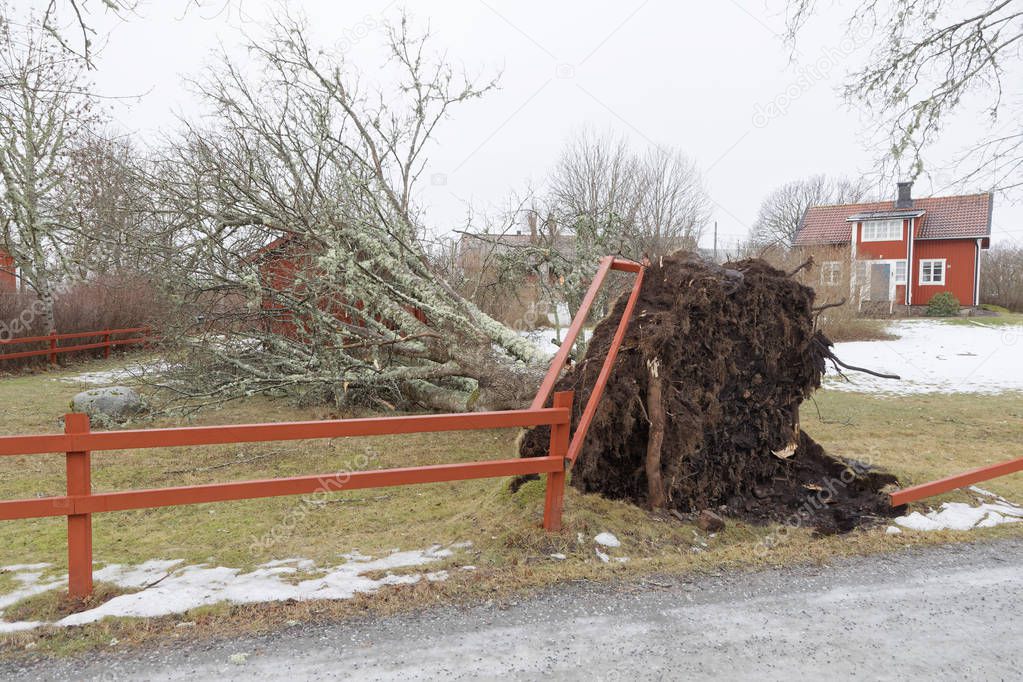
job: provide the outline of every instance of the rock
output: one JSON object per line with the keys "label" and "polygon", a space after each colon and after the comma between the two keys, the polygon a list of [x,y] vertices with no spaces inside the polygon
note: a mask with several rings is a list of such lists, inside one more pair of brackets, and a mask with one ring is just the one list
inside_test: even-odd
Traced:
{"label": "rock", "polygon": [[76,395],[72,401],[72,409],[76,412],[83,412],[92,417],[97,417],[115,421],[123,421],[137,414],[142,408],[142,400],[138,393],[131,388],[123,386],[113,386],[87,390]]}
{"label": "rock", "polygon": [[699,515],[696,522],[698,527],[706,532],[719,532],[725,528],[725,521],[715,513],[708,509],[704,509]]}
{"label": "rock", "polygon": [[596,543],[606,547],[619,547],[621,544],[616,536],[608,532],[602,532],[593,538]]}

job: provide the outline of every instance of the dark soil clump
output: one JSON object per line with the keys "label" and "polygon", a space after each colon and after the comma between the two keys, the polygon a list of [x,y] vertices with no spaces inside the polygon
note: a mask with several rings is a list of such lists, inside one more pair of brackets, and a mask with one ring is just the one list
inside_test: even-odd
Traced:
{"label": "dark soil clump", "polygon": [[[613,372],[571,476],[571,484],[580,490],[655,508],[669,508],[692,514],[708,508],[755,521],[773,521],[814,527],[822,532],[844,532],[872,518],[894,515],[882,487],[896,483],[895,477],[829,456],[799,428],[799,405],[819,387],[832,344],[813,324],[814,292],[761,260],[743,260],[720,267],[680,252],[650,266]],[[623,295],[607,318],[597,325],[585,356],[560,379],[555,390],[575,390],[573,421],[579,420],[627,302]],[[539,456],[547,453],[549,429],[541,427],[527,433],[520,446],[522,456]]]}

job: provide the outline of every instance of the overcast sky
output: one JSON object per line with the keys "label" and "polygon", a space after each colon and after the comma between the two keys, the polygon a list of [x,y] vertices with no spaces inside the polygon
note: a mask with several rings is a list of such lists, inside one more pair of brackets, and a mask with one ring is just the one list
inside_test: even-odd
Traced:
{"label": "overcast sky", "polygon": [[[481,208],[498,205],[513,190],[542,185],[567,136],[583,127],[625,134],[639,150],[653,144],[679,147],[703,169],[724,248],[746,236],[763,197],[780,183],[818,173],[852,176],[871,172],[875,153],[866,146],[871,124],[842,103],[837,90],[846,72],[860,63],[864,55],[844,38],[844,13],[829,3],[799,44],[795,61],[782,39],[784,3],[779,0],[687,2],[629,0],[580,2],[467,0],[460,2],[425,1],[407,4],[412,19],[430,24],[437,48],[472,72],[502,74],[500,91],[455,110],[433,146],[420,200],[431,228],[441,231],[462,225],[469,201]],[[112,29],[93,76],[100,91],[111,96],[144,93],[140,100],[112,106],[122,127],[149,138],[175,125],[175,115],[196,116],[199,111],[182,78],[200,72],[219,43],[230,49],[240,44],[243,31],[254,36],[278,3],[251,0],[187,10],[187,0],[144,2],[139,15],[119,24],[107,17],[93,18],[101,30]],[[379,66],[380,26],[398,15],[402,5],[395,2],[291,2],[311,19],[315,40],[340,46],[369,81]],[[979,115],[967,111],[932,157],[937,168],[977,134]],[[1023,239],[1023,210],[999,196],[995,204],[995,238]],[[981,190],[985,187],[947,188],[949,175],[940,173],[916,183],[915,196]],[[883,198],[893,197],[894,188],[878,187]]]}

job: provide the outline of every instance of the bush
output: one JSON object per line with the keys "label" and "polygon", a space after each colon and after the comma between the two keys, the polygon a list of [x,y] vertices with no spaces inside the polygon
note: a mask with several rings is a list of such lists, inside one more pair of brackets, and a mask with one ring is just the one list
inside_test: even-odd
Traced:
{"label": "bush", "polygon": [[[105,276],[97,279],[79,283],[55,295],[54,308],[56,331],[60,334],[146,326],[157,326],[167,307],[155,289],[144,278],[131,276]],[[33,337],[45,334],[44,320],[38,312],[37,298],[33,293],[0,292],[0,339]],[[47,359],[46,355],[0,362],[0,372],[22,367],[45,364]],[[0,354],[48,348],[48,342],[0,348]],[[58,361],[63,362],[74,357],[97,357],[103,355],[103,348],[78,353],[58,355]],[[103,341],[102,336],[63,341],[61,345],[76,345]]]}
{"label": "bush", "polygon": [[954,316],[958,314],[960,307],[960,302],[951,293],[946,291],[937,294],[931,298],[927,305],[927,316],[934,317],[945,317]]}

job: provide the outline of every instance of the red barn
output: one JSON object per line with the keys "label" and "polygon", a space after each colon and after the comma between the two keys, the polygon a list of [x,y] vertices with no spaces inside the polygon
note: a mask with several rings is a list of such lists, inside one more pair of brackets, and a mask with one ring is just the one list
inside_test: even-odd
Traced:
{"label": "red barn", "polygon": [[12,256],[1,248],[0,251],[0,292],[8,291],[12,292],[17,290],[17,270],[15,262]]}
{"label": "red barn", "polygon": [[810,250],[825,248],[848,257],[841,260],[825,260],[819,264],[822,283],[835,284],[848,282],[851,299],[862,307],[865,302],[887,305],[890,312],[896,305],[925,306],[936,293],[949,291],[965,306],[979,306],[980,252],[990,246],[993,197],[991,193],[912,199],[910,182],[898,183],[898,198],[894,201],[810,207],[803,216],[794,245]]}

